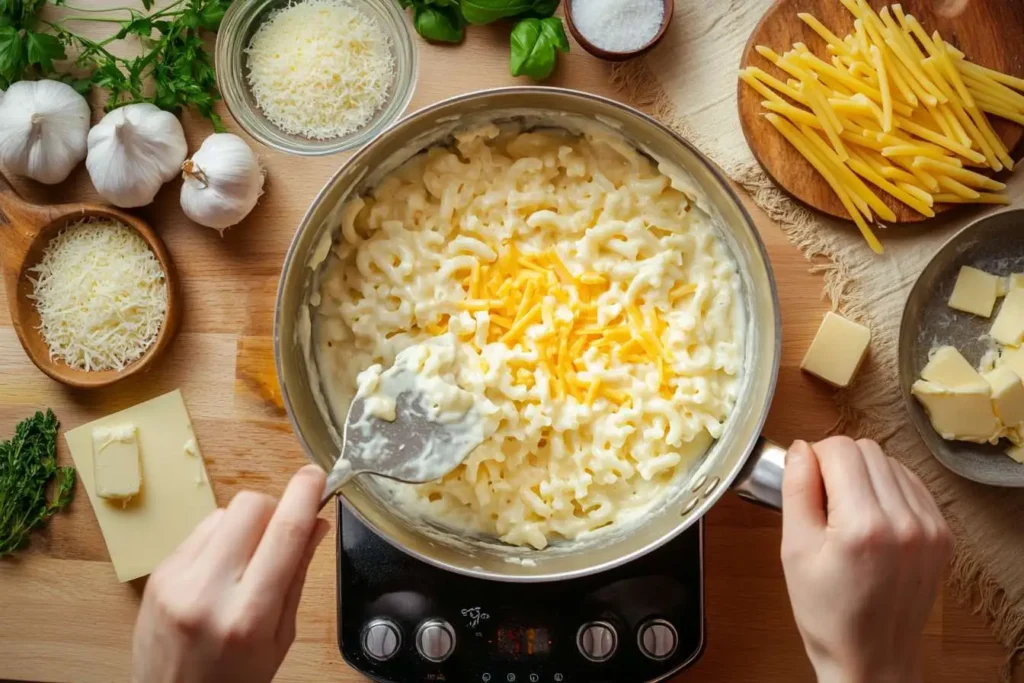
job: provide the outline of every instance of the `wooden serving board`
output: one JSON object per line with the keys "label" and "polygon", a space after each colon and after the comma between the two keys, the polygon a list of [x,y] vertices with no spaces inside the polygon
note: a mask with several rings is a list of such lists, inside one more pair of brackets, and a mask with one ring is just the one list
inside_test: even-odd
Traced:
{"label": "wooden serving board", "polygon": [[[974,63],[1024,78],[1024,3],[1019,0],[906,0],[901,3],[905,13],[914,15],[929,34],[937,29],[946,40],[955,45]],[[849,215],[828,184],[786,139],[763,117],[762,96],[740,80],[738,84],[739,115],[744,135],[756,159],[776,184],[801,203],[835,217],[849,219]],[[782,54],[799,41],[816,54],[825,57],[825,42],[796,15],[802,12],[811,13],[833,32],[841,37],[853,31],[854,18],[838,0],[778,0],[766,13],[750,37],[741,60],[741,67],[757,66],[785,81],[788,76],[757,53],[755,47],[763,44]],[[1012,152],[1024,136],[1024,128],[1011,122],[990,116],[993,128]],[[894,212],[898,222],[920,222],[927,218],[883,192],[877,193]],[[875,10],[894,3],[889,0],[868,0]],[[947,210],[957,205],[935,205],[936,212]]]}
{"label": "wooden serving board", "polygon": [[[0,295],[0,434],[9,438],[17,422],[38,409],[53,407],[65,430],[180,387],[190,410],[219,505],[225,505],[242,488],[280,495],[290,475],[306,461],[284,413],[273,364],[272,327],[275,291],[285,252],[306,208],[345,156],[311,159],[287,156],[253,144],[268,171],[266,193],[252,216],[223,236],[190,223],[177,207],[178,181],[167,184],[153,205],[139,212],[163,237],[178,267],[185,295],[181,330],[168,352],[149,372],[109,388],[88,392],[68,389],[41,374],[25,356],[9,323],[6,295]],[[69,511],[56,516],[46,531],[34,534],[30,548],[8,561],[0,561],[0,680],[100,683],[129,680],[131,633],[145,581],[118,584],[87,497],[80,489]],[[752,683],[768,680],[810,683],[813,679],[791,613],[779,562],[780,516],[727,495],[709,516],[706,537],[708,647],[697,666],[677,679]],[[778,441],[822,438],[838,418],[830,389],[802,374],[797,367],[827,306],[820,298],[821,282],[777,228],[749,202],[767,245],[781,292],[784,345],[778,393],[765,433]],[[333,530],[318,550],[310,568],[299,614],[298,637],[277,677],[279,681],[362,681],[342,660],[337,649],[335,537]],[[507,27],[476,27],[461,47],[433,47],[420,42],[420,80],[412,108],[472,90],[518,83],[507,72]],[[945,595],[938,603],[925,635],[928,681],[994,680],[1004,655],[979,619]],[[574,46],[549,83],[617,97],[610,85],[611,67]],[[34,201],[97,200],[82,168],[67,182],[50,189],[21,181],[18,190]],[[205,121],[184,117],[191,150],[211,131]],[[61,460],[71,462],[62,437],[58,442]],[[335,509],[329,505],[322,514],[334,525]],[[239,129],[225,116],[233,133]]]}

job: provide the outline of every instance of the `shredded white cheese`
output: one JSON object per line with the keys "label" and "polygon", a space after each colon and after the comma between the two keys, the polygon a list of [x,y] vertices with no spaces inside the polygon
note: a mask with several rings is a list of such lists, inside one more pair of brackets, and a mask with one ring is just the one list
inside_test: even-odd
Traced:
{"label": "shredded white cheese", "polygon": [[386,102],[396,75],[390,38],[374,19],[351,5],[348,0],[305,0],[272,13],[254,34],[246,51],[248,58],[248,81],[259,108],[271,123],[288,133],[314,139],[328,139],[346,135],[365,125]]}
{"label": "shredded white cheese", "polygon": [[139,358],[155,341],[166,317],[168,296],[164,273],[153,252],[138,233],[122,223],[108,219],[86,219],[70,225],[48,244],[39,263],[31,269],[34,291],[31,296],[40,315],[40,331],[49,348],[51,359],[61,361],[72,367],[87,371],[120,370]]}

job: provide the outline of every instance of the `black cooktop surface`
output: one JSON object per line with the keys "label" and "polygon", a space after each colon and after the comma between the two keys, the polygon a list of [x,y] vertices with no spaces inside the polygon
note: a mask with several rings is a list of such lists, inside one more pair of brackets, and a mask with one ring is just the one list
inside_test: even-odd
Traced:
{"label": "black cooktop surface", "polygon": [[630,683],[663,680],[698,659],[704,645],[702,522],[659,549],[622,567],[588,577],[552,583],[516,584],[481,580],[447,572],[421,562],[392,547],[360,523],[339,501],[338,566],[338,627],[340,652],[348,663],[373,680],[397,683]]}

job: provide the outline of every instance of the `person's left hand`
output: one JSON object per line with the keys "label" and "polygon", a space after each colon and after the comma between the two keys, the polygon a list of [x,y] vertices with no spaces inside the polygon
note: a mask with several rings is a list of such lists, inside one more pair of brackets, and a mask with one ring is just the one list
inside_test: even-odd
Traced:
{"label": "person's left hand", "polygon": [[319,467],[307,465],[292,478],[279,504],[269,496],[250,492],[239,493],[226,509],[218,509],[201,522],[185,542],[152,573],[147,584],[133,638],[133,680],[137,683],[240,681],[258,683],[271,681],[295,637],[296,615],[306,574],[313,552],[328,530],[327,521],[316,518],[326,475]]}

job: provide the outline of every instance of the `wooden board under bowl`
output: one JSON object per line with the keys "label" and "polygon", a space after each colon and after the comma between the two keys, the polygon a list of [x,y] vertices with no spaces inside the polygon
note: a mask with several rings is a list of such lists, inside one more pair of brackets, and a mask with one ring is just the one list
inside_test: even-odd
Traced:
{"label": "wooden board under bowl", "polygon": [[[905,0],[901,4],[905,13],[914,15],[929,33],[938,30],[946,40],[962,51],[971,62],[1018,77],[1024,77],[1024,3],[1020,0]],[[849,215],[828,184],[786,139],[763,117],[762,96],[740,80],[738,86],[738,105],[742,130],[754,157],[777,185],[801,203],[829,215],[849,220]],[[796,15],[802,12],[811,13],[838,36],[852,33],[854,18],[838,0],[778,0],[766,13],[752,33],[744,50],[740,67],[757,66],[785,81],[787,75],[758,54],[754,47],[765,44],[780,54],[790,49],[794,43],[803,42],[816,55],[825,56],[825,42]],[[990,115],[991,125],[1012,153],[1024,135],[1023,127]],[[923,221],[927,218],[879,189],[878,194],[894,212],[898,223]],[[892,3],[881,0],[867,0],[876,11]],[[936,204],[937,213],[957,206]]]}

